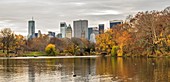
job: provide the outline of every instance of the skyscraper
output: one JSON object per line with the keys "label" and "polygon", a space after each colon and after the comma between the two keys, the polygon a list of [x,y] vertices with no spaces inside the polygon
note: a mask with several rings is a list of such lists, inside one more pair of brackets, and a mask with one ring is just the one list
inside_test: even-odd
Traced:
{"label": "skyscraper", "polygon": [[60,25],[60,31],[62,35],[62,38],[65,38],[66,34],[66,30],[67,26],[65,22],[61,22]]}
{"label": "skyscraper", "polygon": [[38,37],[42,37],[41,30],[38,30]]}
{"label": "skyscraper", "polygon": [[99,30],[98,27],[93,27],[93,32],[96,36],[97,35],[99,34]]}
{"label": "skyscraper", "polygon": [[88,28],[88,40],[90,40],[90,36],[93,32],[93,28]]}
{"label": "skyscraper", "polygon": [[88,20],[76,20],[78,21],[73,21],[74,31],[74,37],[79,38],[84,38],[88,39]]}
{"label": "skyscraper", "polygon": [[55,32],[49,31],[48,30],[48,35],[50,38],[54,38],[55,36]]}
{"label": "skyscraper", "polygon": [[70,23],[66,30],[66,36],[67,38],[71,38],[72,36],[72,29]]}
{"label": "skyscraper", "polygon": [[31,39],[35,37],[35,22],[32,17],[32,20],[28,21],[28,39]]}
{"label": "skyscraper", "polygon": [[111,28],[119,24],[122,24],[123,22],[123,20],[114,20],[110,21],[110,28]]}
{"label": "skyscraper", "polygon": [[57,38],[62,38],[62,34],[60,33],[58,33],[57,36]]}
{"label": "skyscraper", "polygon": [[105,33],[104,32],[104,24],[99,24],[99,34]]}

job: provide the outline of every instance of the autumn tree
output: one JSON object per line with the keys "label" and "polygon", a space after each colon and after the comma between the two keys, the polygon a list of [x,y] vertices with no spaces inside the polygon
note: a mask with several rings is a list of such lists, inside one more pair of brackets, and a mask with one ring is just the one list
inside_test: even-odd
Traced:
{"label": "autumn tree", "polygon": [[15,41],[14,45],[16,45],[12,47],[13,49],[14,51],[15,49],[15,53],[18,54],[18,51],[21,50],[23,51],[24,50],[25,40],[24,36],[20,35],[15,35]]}
{"label": "autumn tree", "polygon": [[44,51],[45,47],[47,46],[49,42],[49,38],[48,35],[42,35],[41,37],[30,39],[32,40],[28,40],[27,39],[26,44],[25,46],[26,50],[31,51]]}
{"label": "autumn tree", "polygon": [[164,13],[166,12],[158,11],[148,11],[146,12],[140,12],[132,19],[135,19],[132,24],[133,24],[136,29],[137,27],[136,37],[138,45],[144,50],[142,51],[146,51],[150,52],[151,55],[156,54],[157,51],[161,52],[163,55],[163,50],[161,50],[161,46],[163,47],[167,47],[161,43],[165,42],[166,44],[166,36],[170,33],[169,28],[170,30],[170,25],[168,21],[170,21],[170,17],[166,14]]}
{"label": "autumn tree", "polygon": [[112,35],[114,34],[112,29],[109,30],[102,34],[97,35],[96,38],[96,50],[98,50],[100,52],[106,52],[110,53],[112,48],[112,46],[116,45],[116,43]]}
{"label": "autumn tree", "polygon": [[[127,24],[120,24],[116,26],[111,29],[110,29],[103,34],[101,34],[96,37],[97,41],[97,42],[96,44],[98,49],[102,51],[104,51],[110,53],[111,53],[111,49],[112,51],[118,50],[120,52],[116,55],[119,56],[123,56],[124,52],[124,47],[130,43],[131,39],[131,34],[129,28],[130,30],[130,26]],[[115,48],[119,47],[119,49],[112,49],[113,48],[117,47]],[[115,52],[114,53],[115,55]]]}
{"label": "autumn tree", "polygon": [[56,55],[57,53],[56,49],[54,44],[48,44],[45,49],[45,52],[49,55]]}
{"label": "autumn tree", "polygon": [[3,53],[6,48],[7,54],[8,56],[9,52],[9,48],[13,46],[14,46],[15,42],[15,35],[10,28],[6,28],[2,29],[0,33],[2,34],[2,38],[3,37],[1,42],[3,43]]}

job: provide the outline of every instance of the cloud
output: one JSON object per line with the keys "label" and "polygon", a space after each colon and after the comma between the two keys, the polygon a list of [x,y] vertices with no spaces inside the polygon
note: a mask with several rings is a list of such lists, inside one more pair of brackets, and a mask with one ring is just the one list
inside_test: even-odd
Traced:
{"label": "cloud", "polygon": [[73,21],[79,19],[85,19],[89,20],[89,27],[92,26],[96,26],[100,23],[103,23],[108,24],[106,23],[110,21],[108,20],[120,19],[124,20],[129,14],[134,14],[140,11],[155,10],[162,10],[168,6],[169,6],[170,1],[168,0],[116,0],[118,1],[112,0],[83,0],[85,1],[79,0],[1,0],[0,7],[1,12],[0,15],[0,28],[7,26],[11,27],[16,33],[20,33],[26,35],[27,35],[28,25],[27,23],[32,17],[33,16],[36,22],[36,28],[41,30],[43,34],[44,33],[48,33],[46,32],[51,29],[53,31],[58,32],[60,28],[59,27],[59,23],[65,21],[70,24],[73,24]]}
{"label": "cloud", "polygon": [[76,6],[81,6],[86,5],[86,3],[78,2],[73,2],[75,3],[71,3]]}
{"label": "cloud", "polygon": [[121,14],[121,12],[113,10],[102,10],[104,11],[99,11],[91,13],[87,13],[87,15],[116,15]]}

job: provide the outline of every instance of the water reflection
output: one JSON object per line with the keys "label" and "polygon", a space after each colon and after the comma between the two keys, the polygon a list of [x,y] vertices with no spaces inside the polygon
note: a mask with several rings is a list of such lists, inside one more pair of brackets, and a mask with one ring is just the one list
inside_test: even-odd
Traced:
{"label": "water reflection", "polygon": [[17,59],[1,59],[0,62],[0,81],[3,82],[114,82],[112,81],[118,82],[122,81],[131,82],[169,82],[170,80],[170,60],[167,58],[157,58],[153,59],[141,58],[123,58],[103,57],[99,57],[95,58],[81,58],[51,59]]}

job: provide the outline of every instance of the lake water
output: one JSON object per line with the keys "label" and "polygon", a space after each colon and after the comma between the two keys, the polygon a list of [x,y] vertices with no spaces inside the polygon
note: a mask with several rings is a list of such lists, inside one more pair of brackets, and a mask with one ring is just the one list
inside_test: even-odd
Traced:
{"label": "lake water", "polygon": [[93,57],[91,58],[85,57],[83,58],[60,58],[44,59],[40,58],[32,59],[16,59],[18,58],[10,59],[5,59],[1,58],[0,61],[0,82],[170,82],[170,59],[166,58],[123,58],[103,57]]}

